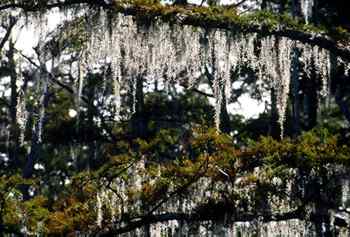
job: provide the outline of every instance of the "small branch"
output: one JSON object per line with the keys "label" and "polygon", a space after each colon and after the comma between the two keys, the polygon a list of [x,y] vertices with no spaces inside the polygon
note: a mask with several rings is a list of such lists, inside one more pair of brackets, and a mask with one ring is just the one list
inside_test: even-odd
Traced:
{"label": "small branch", "polygon": [[214,79],[213,76],[209,71],[208,67],[206,65],[205,68],[205,76],[207,77],[210,87],[213,88],[213,83]]}
{"label": "small branch", "polygon": [[31,63],[31,64],[37,68],[41,68],[40,67],[35,61],[34,63],[34,60],[27,56],[23,54],[20,50],[16,50],[21,56]]}
{"label": "small branch", "polygon": [[254,8],[255,7],[250,7],[246,9],[245,10],[238,13],[239,17],[240,16],[244,14],[253,10]]}
{"label": "small branch", "polygon": [[194,88],[191,90],[197,93],[207,97],[211,97],[214,98],[214,95],[207,93],[195,88]]}

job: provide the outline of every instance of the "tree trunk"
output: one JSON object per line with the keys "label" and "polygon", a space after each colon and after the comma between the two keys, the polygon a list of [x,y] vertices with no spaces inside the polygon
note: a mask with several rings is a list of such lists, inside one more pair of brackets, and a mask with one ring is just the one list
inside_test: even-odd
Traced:
{"label": "tree trunk", "polygon": [[223,97],[221,103],[220,110],[220,130],[221,132],[229,134],[232,131],[230,121],[229,115],[227,110],[226,101],[225,90],[225,86],[223,86],[221,90],[222,96]]}
{"label": "tree trunk", "polygon": [[312,68],[311,71],[311,78],[306,78],[305,82],[304,101],[304,111],[306,116],[305,127],[306,130],[310,130],[316,126],[317,124],[318,103],[318,96],[317,92],[319,88],[318,81],[318,79],[314,68]]}
{"label": "tree trunk", "polygon": [[300,67],[298,59],[300,54],[300,52],[295,45],[293,48],[293,54],[294,52],[292,63],[291,87],[291,91],[292,97],[291,95],[292,107],[292,135],[297,137],[300,133],[300,101],[299,88],[300,90],[299,81],[299,80]]}
{"label": "tree trunk", "polygon": [[[31,146],[30,151],[25,162],[25,165],[22,172],[22,177],[25,179],[29,179],[33,177],[35,163],[38,159],[40,155],[42,146],[42,131],[44,127],[45,123],[46,115],[46,109],[48,105],[49,96],[48,89],[48,76],[46,72],[42,71],[40,73],[40,78],[36,78],[37,83],[42,83],[41,93],[41,97],[38,104],[41,106],[39,110],[38,108],[39,117],[35,123],[33,132],[32,137],[32,142]],[[29,187],[30,186],[26,184],[21,186],[21,190],[23,195],[23,199],[26,200],[30,199]],[[42,82],[37,81],[42,79]]]}
{"label": "tree trunk", "polygon": [[276,139],[280,139],[281,137],[281,131],[279,121],[278,123],[279,117],[277,109],[277,98],[276,93],[274,88],[271,88],[271,92],[270,90],[271,96],[271,106],[270,117],[271,121],[269,124],[269,135]]}
{"label": "tree trunk", "polygon": [[1,210],[0,208],[0,237],[3,237],[4,236],[4,232],[3,217],[2,208],[4,207],[0,206]]}
{"label": "tree trunk", "polygon": [[292,15],[295,17],[302,17],[301,3],[299,2],[302,0],[292,0]]}
{"label": "tree trunk", "polygon": [[10,85],[11,89],[10,106],[9,110],[10,118],[10,134],[9,139],[10,143],[9,152],[10,167],[14,169],[16,168],[16,167],[19,163],[18,157],[19,143],[19,127],[17,121],[17,113],[18,95],[16,81],[17,83],[16,64],[14,58],[14,45],[12,41],[13,40],[10,40],[9,45],[8,57],[9,61],[10,75]]}
{"label": "tree trunk", "polygon": [[350,111],[348,106],[345,100],[344,99],[344,95],[340,89],[338,89],[335,94],[335,98],[336,102],[339,107],[340,110],[350,125]]}
{"label": "tree trunk", "polygon": [[278,11],[281,15],[282,14],[285,12],[286,8],[285,9],[287,2],[286,4],[286,0],[281,0],[279,3]]}
{"label": "tree trunk", "polygon": [[187,0],[175,0],[173,4],[176,5],[187,5]]}
{"label": "tree trunk", "polygon": [[[227,109],[226,101],[227,99],[225,95],[225,87],[224,83],[220,83],[220,91],[222,98],[220,105],[219,130],[222,132],[226,133],[230,133],[232,130],[232,129],[230,122],[230,118]],[[211,88],[215,95],[214,81],[215,79],[212,73],[209,72],[208,68],[205,68],[205,74],[208,80],[210,88]],[[214,63],[213,61],[213,65],[215,65]]]}
{"label": "tree trunk", "polygon": [[[96,76],[89,74],[87,80],[87,89],[88,87],[87,94],[87,102],[88,106],[87,115],[87,131],[90,131],[89,132],[85,134],[85,138],[83,139],[87,142],[88,150],[88,155],[87,153],[85,158],[84,154],[79,156],[78,157],[77,162],[77,166],[79,171],[83,171],[85,169],[90,169],[94,162],[95,154],[96,150],[95,143],[95,139],[96,135],[95,130],[94,116],[96,115],[94,104],[95,97]],[[77,134],[78,134],[79,137],[79,131]]]}
{"label": "tree trunk", "polygon": [[134,109],[135,110],[133,116],[132,114],[131,123],[131,128],[132,134],[134,137],[138,137],[142,138],[147,137],[147,121],[144,114],[144,100],[143,85],[144,79],[141,74],[135,78],[134,99],[133,103]]}
{"label": "tree trunk", "polygon": [[319,5],[318,0],[313,0],[312,15],[311,17],[312,23],[317,24],[318,24],[320,20],[319,13]]}

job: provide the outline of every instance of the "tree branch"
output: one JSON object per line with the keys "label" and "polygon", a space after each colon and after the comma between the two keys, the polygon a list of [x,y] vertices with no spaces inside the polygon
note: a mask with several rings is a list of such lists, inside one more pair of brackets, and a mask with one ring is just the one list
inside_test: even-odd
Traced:
{"label": "tree branch", "polygon": [[99,6],[108,7],[109,5],[103,1],[85,0],[66,0],[64,1],[59,1],[51,3],[50,4],[48,0],[46,4],[45,4],[40,1],[36,4],[31,4],[30,0],[27,4],[24,0],[22,3],[11,3],[0,5],[0,11],[2,11],[10,9],[21,9],[27,12],[33,12],[45,10],[49,10],[55,8],[59,8],[76,5],[83,4],[88,4],[92,6]]}
{"label": "tree branch", "polygon": [[10,22],[5,34],[3,38],[0,42],[0,54],[5,44],[9,38],[11,34],[13,28],[17,22],[17,19],[15,17],[11,16],[9,17],[10,21],[9,19]]}
{"label": "tree branch", "polygon": [[236,8],[240,6],[246,2],[248,0],[242,0],[237,3],[232,4],[232,6]]}
{"label": "tree branch", "polygon": [[[120,234],[129,232],[141,227],[145,225],[175,220],[180,221],[193,222],[213,220],[217,219],[217,216],[205,215],[200,215],[195,212],[189,214],[183,213],[170,213],[161,214],[149,215],[136,219],[119,228],[113,229],[115,230],[110,230],[99,233],[99,236],[114,236]],[[283,221],[293,219],[303,219],[304,211],[304,207],[300,207],[292,211],[283,213],[268,213],[259,215],[254,213],[236,213],[232,218],[231,222],[247,222],[255,220],[260,217],[262,222],[277,221]],[[223,217],[226,213],[222,213]]]}
{"label": "tree branch", "polygon": [[[207,29],[222,29],[233,32],[238,32],[243,34],[248,33],[257,33],[262,36],[267,36],[274,35],[278,37],[284,37],[304,43],[319,47],[328,50],[346,61],[350,61],[350,50],[343,46],[338,44],[338,42],[325,33],[319,33],[309,32],[305,30],[297,30],[282,23],[272,27],[267,23],[256,22],[252,16],[252,20],[246,20],[243,24],[241,19],[223,17],[221,13],[217,13],[218,17],[215,18],[211,17],[213,11],[205,11],[205,7],[194,7],[190,8],[186,7],[165,5],[154,7],[151,5],[133,4],[127,5],[116,2],[108,4],[104,1],[84,0],[67,0],[51,3],[47,2],[46,4],[40,3],[34,5],[22,3],[12,3],[0,5],[0,11],[8,9],[21,9],[28,12],[47,10],[54,8],[58,8],[81,4],[86,4],[93,7],[100,7],[128,15],[135,16],[144,20],[145,16],[149,20],[161,19],[165,21],[182,25],[190,25]],[[199,15],[197,8],[203,9]],[[165,17],[164,12],[167,13]]]}
{"label": "tree branch", "polygon": [[195,88],[194,88],[191,90],[197,93],[207,97],[211,97],[214,98],[214,95],[212,94],[207,93]]}
{"label": "tree branch", "polygon": [[[162,11],[156,12],[149,7],[143,6],[132,5],[127,7],[118,7],[117,11],[126,14],[124,15],[143,16],[148,16],[148,18],[160,18],[165,21],[174,22],[181,25],[188,25],[205,28],[206,29],[221,29],[233,32],[238,32],[242,34],[251,33],[257,33],[263,37],[274,35],[278,37],[284,37],[314,46],[316,46],[328,50],[338,56],[347,61],[350,61],[350,50],[342,45],[338,45],[337,42],[328,35],[324,33],[317,33],[298,30],[294,29],[282,24],[272,27],[265,23],[257,23],[253,21],[251,22],[241,23],[240,21],[228,19],[220,19],[204,18],[203,15],[197,14],[193,10],[184,8],[180,11],[172,8],[173,14],[162,18]],[[178,18],[179,14],[181,15],[181,19]]]}

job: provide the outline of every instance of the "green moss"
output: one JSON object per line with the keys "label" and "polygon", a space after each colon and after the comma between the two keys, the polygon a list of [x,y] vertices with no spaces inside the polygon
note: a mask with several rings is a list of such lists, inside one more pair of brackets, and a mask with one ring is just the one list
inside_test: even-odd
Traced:
{"label": "green moss", "polygon": [[186,17],[184,19],[181,23],[186,24],[186,23],[205,27],[221,27],[234,30],[240,30],[244,31],[253,27],[260,27],[266,30],[271,31],[283,29],[301,31],[311,33],[328,33],[325,27],[306,24],[299,20],[294,18],[287,14],[276,14],[269,11],[259,11],[249,14],[238,15],[236,9],[222,6],[203,7],[199,6],[191,6],[163,5],[158,2],[156,2],[145,0],[127,0],[123,1],[118,1],[115,6],[116,10],[117,11],[135,15],[139,19],[147,18],[149,20],[161,19],[168,22],[175,22],[179,21],[176,17],[180,14]]}

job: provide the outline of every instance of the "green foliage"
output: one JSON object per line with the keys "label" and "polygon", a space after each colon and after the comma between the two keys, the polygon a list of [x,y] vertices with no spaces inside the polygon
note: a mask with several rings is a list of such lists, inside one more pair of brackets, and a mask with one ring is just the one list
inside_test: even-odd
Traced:
{"label": "green foliage", "polygon": [[47,233],[48,230],[44,223],[48,218],[50,211],[49,213],[47,202],[47,198],[43,196],[39,195],[37,196],[36,196],[32,199],[23,203],[23,214],[25,219],[25,223],[24,223],[27,227],[29,232],[34,233],[42,234]]}
{"label": "green foliage", "polygon": [[21,203],[22,195],[20,189],[21,185],[32,185],[34,184],[33,180],[26,180],[22,178],[22,177],[18,175],[14,175],[10,176],[2,175],[0,178],[0,223],[8,227],[8,229],[12,229],[15,233],[19,229],[21,224],[23,224],[23,216],[27,217],[25,211],[24,207],[26,204]]}
{"label": "green foliage", "polygon": [[263,137],[257,142],[253,144],[249,153],[254,153],[256,157],[263,158],[263,162],[267,162],[269,164],[280,165],[287,164],[291,167],[308,169],[323,166],[327,164],[340,164],[348,166],[349,164],[349,155],[350,150],[348,146],[343,144],[338,144],[337,137],[329,134],[327,130],[323,129],[303,133],[296,141],[287,138],[279,142],[269,137]]}
{"label": "green foliage", "polygon": [[[225,134],[220,134],[214,129],[208,129],[203,127],[192,130],[186,152],[179,156],[168,159],[162,159],[163,156],[167,157],[178,139],[174,129],[161,129],[155,137],[147,141],[138,139],[131,146],[125,143],[118,143],[119,149],[109,151],[114,152],[118,151],[117,155],[111,154],[110,161],[94,172],[82,172],[73,177],[65,192],[61,192],[57,199],[49,202],[45,196],[39,195],[32,199],[23,203],[20,202],[20,192],[15,188],[24,181],[18,177],[2,177],[0,183],[1,187],[2,213],[3,222],[9,226],[21,225],[25,224],[29,230],[38,233],[67,235],[77,230],[84,231],[96,231],[96,195],[103,189],[118,192],[118,186],[112,189],[114,180],[121,179],[127,183],[133,178],[127,174],[142,158],[147,165],[135,175],[147,176],[149,181],[143,183],[140,190],[130,185],[124,191],[130,205],[141,201],[150,208],[174,195],[179,195],[185,198],[192,185],[199,181],[203,176],[215,183],[219,182],[225,183],[238,177],[242,180],[237,187],[244,188],[249,186],[249,195],[258,211],[261,201],[268,195],[285,196],[285,183],[292,179],[291,169],[314,170],[316,175],[322,175],[323,169],[329,165],[339,164],[345,166],[349,166],[350,148],[338,142],[337,136],[332,135],[325,129],[314,130],[303,134],[295,140],[287,138],[281,141],[274,140],[270,137],[263,137],[244,148],[236,148],[231,137]],[[196,208],[198,215],[205,215],[220,218],[220,213],[216,212],[221,208],[231,208],[234,203],[241,202],[247,199],[243,192],[235,193],[226,193],[219,189],[220,195],[215,195]],[[130,212],[128,218],[133,218],[137,213]],[[23,214],[26,218],[25,223],[21,222]],[[105,216],[106,224],[111,216]],[[202,212],[209,209],[214,212]],[[255,172],[258,167],[260,172]]]}

